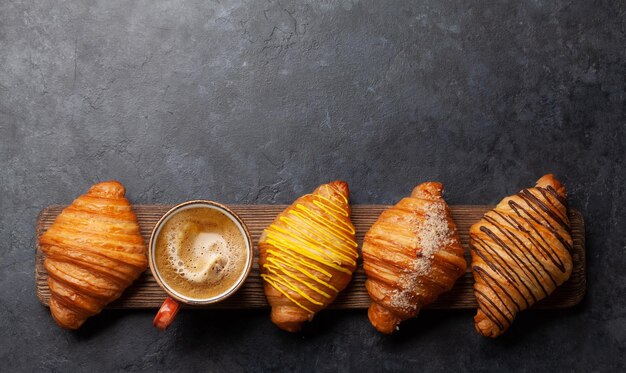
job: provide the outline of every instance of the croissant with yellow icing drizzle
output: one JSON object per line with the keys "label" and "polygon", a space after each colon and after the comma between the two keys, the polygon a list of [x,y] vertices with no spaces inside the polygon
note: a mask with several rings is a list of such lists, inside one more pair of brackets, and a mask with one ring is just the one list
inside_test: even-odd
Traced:
{"label": "croissant with yellow icing drizzle", "polygon": [[86,194],[79,197],[58,216],[52,226],[39,238],[39,244],[46,256],[44,264],[49,276],[48,283],[51,292],[50,307],[53,318],[63,328],[78,329],[87,318],[100,312],[105,305],[118,298],[122,293],[147,267],[146,248],[140,232],[136,217],[125,195],[125,188],[115,180],[93,185]]}
{"label": "croissant with yellow icing drizzle", "polygon": [[300,330],[305,322],[311,320],[316,313],[329,305],[350,281],[357,264],[358,253],[354,227],[350,219],[349,193],[348,184],[340,180],[319,186],[312,194],[308,194],[299,198],[276,218],[272,224],[263,232],[259,244],[259,262],[266,296],[272,308],[271,319],[281,329],[292,332]]}
{"label": "croissant with yellow icing drizzle", "polygon": [[366,234],[362,249],[365,272],[367,276],[366,287],[372,300],[368,314],[371,323],[379,331],[386,334],[392,333],[402,321],[416,316],[422,307],[434,301],[442,293],[450,290],[458,278],[464,274],[467,265],[455,226],[446,203],[442,196],[443,185],[435,182],[428,182],[417,186],[409,197],[403,199],[394,206],[384,211]]}
{"label": "croissant with yellow icing drizzle", "polygon": [[495,338],[505,332],[513,321],[517,313],[530,307],[538,301],[546,297],[569,278],[572,270],[572,259],[570,253],[573,245],[567,211],[566,189],[553,175],[548,174],[538,180],[535,187],[522,190],[515,195],[504,198],[494,209],[486,213],[482,219],[470,228],[470,238],[474,291],[479,307],[474,319],[476,330],[484,336]]}

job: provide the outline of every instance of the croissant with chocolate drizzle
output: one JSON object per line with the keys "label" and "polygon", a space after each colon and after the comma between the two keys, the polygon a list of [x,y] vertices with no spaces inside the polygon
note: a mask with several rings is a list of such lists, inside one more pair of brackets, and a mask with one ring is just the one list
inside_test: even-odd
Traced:
{"label": "croissant with chocolate drizzle", "polygon": [[366,234],[362,249],[367,290],[372,300],[368,314],[371,323],[379,331],[386,334],[392,333],[402,321],[416,316],[422,307],[434,301],[442,293],[450,290],[458,278],[464,274],[467,265],[456,228],[447,205],[442,196],[443,185],[435,182],[427,182],[416,187],[410,196],[403,199],[394,206],[384,211]]}
{"label": "croissant with chocolate drizzle", "polygon": [[570,253],[573,245],[567,211],[566,189],[551,173],[537,180],[536,187],[522,190],[515,195],[504,198],[494,209],[486,213],[483,218],[470,228],[470,239],[474,285],[474,293],[480,306],[474,319],[476,330],[484,336],[495,338],[505,332],[512,323],[517,313],[526,309],[552,293],[555,289],[569,278],[572,270],[572,259]]}
{"label": "croissant with chocolate drizzle", "polygon": [[313,193],[301,197],[280,214],[268,228],[264,230],[259,243],[259,264],[264,282],[264,288],[267,299],[272,308],[271,319],[281,329],[292,332],[300,330],[306,321],[310,321],[317,312],[327,307],[348,284],[356,267],[358,254],[354,227],[350,219],[349,191],[347,183],[340,180],[319,186]]}

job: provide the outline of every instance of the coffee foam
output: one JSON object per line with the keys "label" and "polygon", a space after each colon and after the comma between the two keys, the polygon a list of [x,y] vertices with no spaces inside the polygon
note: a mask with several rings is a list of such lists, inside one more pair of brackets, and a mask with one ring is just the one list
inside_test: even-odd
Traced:
{"label": "coffee foam", "polygon": [[236,253],[231,248],[236,246],[236,241],[241,237],[230,234],[207,232],[202,232],[202,228],[198,223],[191,221],[182,221],[170,226],[171,232],[166,236],[168,257],[168,263],[175,271],[179,275],[192,282],[199,283],[215,283],[233,272]]}
{"label": "coffee foam", "polygon": [[173,290],[187,297],[199,299],[205,299],[221,294],[236,285],[240,276],[245,270],[249,254],[246,246],[244,237],[236,224],[221,212],[207,208],[200,207],[187,209],[177,213],[166,222],[161,229],[157,238],[155,258],[157,267],[162,278]]}

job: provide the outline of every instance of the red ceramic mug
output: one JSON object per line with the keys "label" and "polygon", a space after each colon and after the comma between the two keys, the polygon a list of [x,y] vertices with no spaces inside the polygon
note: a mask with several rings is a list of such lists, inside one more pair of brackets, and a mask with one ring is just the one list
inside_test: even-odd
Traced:
{"label": "red ceramic mug", "polygon": [[[253,247],[250,234],[243,220],[234,212],[227,207],[216,202],[204,200],[193,200],[177,205],[164,214],[155,226],[152,232],[149,244],[149,263],[150,269],[156,281],[168,295],[158,312],[153,322],[156,327],[162,330],[166,329],[173,321],[181,305],[196,306],[202,306],[220,302],[235,293],[244,283],[251,269],[253,261]],[[178,291],[164,279],[157,264],[156,256],[158,240],[164,238],[160,237],[161,230],[168,221],[176,215],[188,209],[195,209],[204,208],[216,211],[229,219],[237,228],[243,239],[245,247],[241,248],[246,254],[246,261],[243,269],[232,286],[208,298],[200,298],[189,296]],[[194,286],[213,286],[208,283],[201,283]]]}

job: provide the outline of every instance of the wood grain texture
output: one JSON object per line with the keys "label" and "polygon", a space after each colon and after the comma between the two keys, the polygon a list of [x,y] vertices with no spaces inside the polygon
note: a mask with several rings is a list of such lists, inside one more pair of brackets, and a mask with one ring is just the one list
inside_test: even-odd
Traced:
{"label": "wood grain texture", "polygon": [[[571,278],[554,292],[551,296],[536,304],[533,308],[566,308],[578,304],[584,296],[586,287],[586,269],[584,223],[582,216],[578,210],[570,209],[569,214],[574,245],[572,254],[574,263]],[[166,296],[165,292],[159,287],[148,270],[116,301],[106,308],[158,308]],[[249,309],[269,307],[264,296],[262,279],[259,275],[257,257],[255,259],[252,270],[244,286],[234,295],[223,302],[207,306],[207,308],[234,309]],[[246,222],[255,246],[262,232],[287,205],[228,205]],[[473,280],[468,266],[467,273],[459,279],[451,291],[440,296],[438,300],[425,308],[432,309],[465,309],[476,308],[477,304],[472,291]],[[360,263],[351,283],[338,297],[329,309],[363,309],[369,307],[370,300],[364,285],[366,277]],[[494,206],[474,206],[458,205],[450,207],[460,235],[463,246],[467,249],[469,244],[469,228]],[[357,242],[361,245],[365,234],[383,210],[390,206],[382,205],[354,205],[352,219],[357,231]],[[143,237],[148,242],[152,229],[160,217],[173,206],[170,205],[134,205]],[[37,296],[44,305],[48,305],[50,296],[47,280],[48,276],[43,265],[44,256],[37,243],[35,272]],[[43,209],[37,218],[36,231],[38,238],[52,223],[65,206],[55,205]],[[465,256],[469,263],[469,250]]]}

